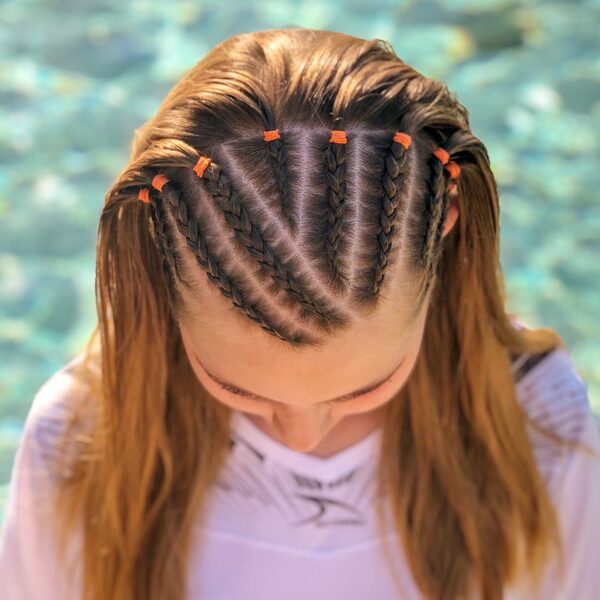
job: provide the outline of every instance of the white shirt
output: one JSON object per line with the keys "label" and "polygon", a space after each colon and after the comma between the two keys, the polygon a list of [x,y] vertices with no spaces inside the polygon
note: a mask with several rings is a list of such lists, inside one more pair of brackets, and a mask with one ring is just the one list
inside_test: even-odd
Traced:
{"label": "white shirt", "polygon": [[[190,600],[362,600],[421,599],[392,526],[385,527],[399,587],[395,588],[383,552],[384,540],[377,533],[372,497],[381,430],[376,430],[362,440],[326,459],[291,450],[264,433],[244,413],[233,411],[230,455],[216,485],[209,492],[208,518],[194,529],[186,598]],[[593,600],[600,597],[600,433],[589,403],[586,383],[578,374],[566,349],[558,349],[541,358],[521,356],[513,365],[519,401],[530,415],[561,433],[590,443],[598,454],[594,459],[581,452],[558,452],[534,431],[530,432],[534,453],[557,509],[565,541],[567,568],[566,581],[559,581],[554,565],[548,565],[541,592],[537,595],[522,587],[505,590],[505,600]],[[47,466],[70,406],[83,390],[69,369],[81,357],[76,357],[45,382],[35,397],[25,423],[24,433],[15,457],[5,518],[0,533],[0,595],[3,600],[60,600],[80,598],[79,559],[72,580],[58,564],[49,525],[53,519],[47,507],[53,484]],[[79,556],[80,535],[71,540],[70,556]]]}

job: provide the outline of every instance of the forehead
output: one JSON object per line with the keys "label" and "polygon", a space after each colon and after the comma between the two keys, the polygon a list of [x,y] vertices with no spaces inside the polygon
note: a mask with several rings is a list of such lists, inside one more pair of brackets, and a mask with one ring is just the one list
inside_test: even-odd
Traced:
{"label": "forehead", "polygon": [[235,318],[226,309],[210,313],[206,310],[201,319],[187,319],[181,325],[191,349],[206,370],[233,384],[269,398],[288,398],[293,402],[301,402],[309,395],[324,398],[333,398],[367,386],[382,379],[394,369],[420,337],[425,315],[424,310],[409,327],[403,329],[392,311],[375,313],[358,321],[349,328],[339,332],[319,348],[308,348],[300,352],[290,350],[285,343],[273,338],[254,323],[245,323],[243,319]]}

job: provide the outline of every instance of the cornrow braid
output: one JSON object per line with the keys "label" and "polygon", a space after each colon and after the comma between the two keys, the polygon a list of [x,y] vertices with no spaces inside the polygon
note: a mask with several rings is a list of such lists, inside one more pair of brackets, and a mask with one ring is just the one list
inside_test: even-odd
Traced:
{"label": "cornrow braid", "polygon": [[343,282],[344,278],[340,270],[339,261],[339,244],[344,218],[346,205],[345,201],[346,185],[345,177],[346,173],[345,159],[346,155],[346,132],[342,130],[331,130],[328,146],[325,151],[325,170],[328,187],[327,199],[328,203],[327,219],[328,227],[325,237],[325,248],[327,257],[332,274],[332,283],[338,288]]}
{"label": "cornrow braid", "polygon": [[324,328],[341,325],[346,322],[346,318],[341,315],[334,309],[330,309],[325,303],[308,296],[307,292],[303,290],[296,278],[291,274],[270,246],[264,239],[259,229],[252,221],[244,204],[232,187],[228,178],[221,167],[210,158],[201,156],[193,171],[205,182],[206,188],[217,205],[223,212],[227,221],[233,229],[235,234],[245,246],[250,254],[258,261],[261,269],[272,277],[273,281],[294,301],[300,304],[303,316],[316,317]]}
{"label": "cornrow braid", "polygon": [[380,228],[377,239],[378,245],[374,274],[374,279],[370,291],[374,295],[378,293],[384,278],[384,272],[388,262],[395,230],[395,223],[397,216],[401,185],[406,169],[406,164],[408,157],[408,150],[412,142],[411,136],[405,133],[397,131],[394,135],[390,146],[384,158],[383,193],[382,206],[379,218]]}
{"label": "cornrow braid", "polygon": [[[174,249],[169,242],[168,233],[166,229],[166,224],[164,216],[164,209],[161,202],[155,202],[148,200],[154,235],[156,239],[158,249],[161,257],[164,276],[167,284],[167,288],[170,295],[176,290],[176,284],[173,272],[178,272],[177,262],[174,258]],[[144,190],[149,198],[149,190],[145,188]],[[140,189],[140,197],[142,191]]]}
{"label": "cornrow braid", "polygon": [[287,158],[287,154],[285,146],[281,141],[279,129],[272,129],[263,132],[263,138],[267,145],[268,150],[277,186],[280,194],[281,202],[281,208],[290,229],[293,233],[297,233],[297,223],[295,217],[292,212],[292,204],[290,194],[289,186],[287,186],[287,169],[286,164]]}
{"label": "cornrow braid", "polygon": [[[425,233],[423,240],[422,263],[428,270],[427,282],[431,279],[433,269],[437,264],[441,246],[440,242],[449,203],[448,191],[452,187],[446,182],[445,172],[449,171],[451,179],[456,179],[460,172],[459,166],[454,162],[449,160],[449,154],[443,147],[437,147],[433,152],[429,162],[431,175],[427,183],[428,194],[426,202],[427,214]],[[454,181],[449,183],[454,187]]]}
{"label": "cornrow braid", "polygon": [[[159,194],[157,198],[151,193],[152,189],[146,188],[140,188],[138,195],[139,199],[149,204],[151,221],[153,226],[153,234],[161,257],[163,269],[168,286],[168,290],[172,298],[177,291],[174,273],[178,279],[188,287],[191,287],[180,267],[181,258],[180,253],[170,230],[167,226],[164,207]],[[156,186],[161,179],[155,179]],[[154,190],[158,188],[152,186]]]}
{"label": "cornrow braid", "polygon": [[205,240],[201,234],[198,221],[194,218],[185,198],[175,184],[164,175],[158,174],[153,179],[152,186],[159,191],[175,221],[178,229],[186,241],[198,263],[205,272],[210,282],[216,286],[224,296],[231,300],[234,306],[259,325],[270,334],[275,336],[294,345],[312,345],[314,341],[313,337],[303,334],[294,334],[270,321],[257,305],[245,299],[242,292],[242,287],[234,276],[226,273],[220,264],[218,258],[209,251]]}
{"label": "cornrow braid", "polygon": [[[166,293],[170,306],[178,306],[181,301],[180,291],[177,285],[177,278],[187,286],[189,285],[180,269],[180,262],[181,258],[178,247],[174,244],[171,231],[166,225],[164,207],[159,197],[152,193],[152,188],[139,188],[138,199],[148,205],[148,212],[149,218],[146,224],[150,236],[158,253],[162,270]],[[144,178],[149,178],[148,173],[144,173]]]}

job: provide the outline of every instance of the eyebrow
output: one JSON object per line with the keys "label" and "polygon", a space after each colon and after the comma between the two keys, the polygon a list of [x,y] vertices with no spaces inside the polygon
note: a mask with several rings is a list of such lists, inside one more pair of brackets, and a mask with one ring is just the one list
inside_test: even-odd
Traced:
{"label": "eyebrow", "polygon": [[[264,397],[239,387],[221,378],[207,370],[194,352],[194,357],[208,376],[226,390],[237,395],[251,398],[256,400],[281,404],[281,402]],[[375,383],[357,390],[327,401],[323,401],[323,403],[334,403],[355,398],[375,390],[390,380],[404,362],[406,357],[403,357],[399,364],[383,379]]]}

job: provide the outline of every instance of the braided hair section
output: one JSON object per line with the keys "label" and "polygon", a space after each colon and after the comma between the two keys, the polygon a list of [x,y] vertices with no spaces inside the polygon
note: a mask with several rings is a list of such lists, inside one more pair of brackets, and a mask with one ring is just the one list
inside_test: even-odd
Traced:
{"label": "braided hair section", "polygon": [[332,275],[331,279],[334,286],[338,289],[346,280],[341,272],[339,257],[340,253],[340,242],[346,207],[345,199],[346,191],[346,132],[342,130],[332,130],[324,157],[326,178],[328,186],[327,197],[327,229],[324,242],[327,259]]}
{"label": "braided hair section", "polygon": [[290,189],[287,183],[288,179],[287,160],[287,153],[285,145],[281,140],[279,129],[272,129],[263,131],[263,139],[267,143],[267,147],[273,172],[281,201],[280,206],[289,227],[294,235],[298,230],[298,225],[295,216],[292,211],[292,202]]}
{"label": "braided hair section", "polygon": [[[338,326],[345,322],[345,318],[337,311],[318,299],[311,296],[310,292],[305,290],[298,280],[289,270],[265,239],[259,228],[252,220],[245,205],[232,186],[229,179],[220,165],[205,157],[200,157],[199,162],[205,159],[202,170],[201,178],[207,190],[218,207],[222,210],[226,220],[233,230],[236,236],[257,261],[262,271],[271,277],[277,286],[284,291],[289,298],[300,305],[302,316],[316,318],[323,327]],[[197,174],[200,170],[194,169]]]}
{"label": "braided hair section", "polygon": [[427,213],[425,224],[425,234],[423,238],[421,258],[423,266],[427,269],[427,282],[431,281],[435,268],[438,263],[442,246],[441,241],[443,230],[449,204],[449,198],[448,191],[454,187],[454,181],[448,182],[447,172],[453,180],[458,177],[460,169],[456,163],[450,160],[449,154],[443,147],[437,147],[433,151],[428,163],[430,170],[430,176],[426,182],[427,193],[425,203]]}
{"label": "braided hair section", "polygon": [[145,197],[149,205],[151,224],[156,246],[160,254],[167,290],[172,300],[177,291],[175,276],[181,281],[187,284],[186,280],[179,266],[179,252],[170,232],[166,222],[165,210],[162,202],[160,196],[156,197],[148,188],[143,188],[139,194],[139,198],[144,201]]}
{"label": "braided hair section", "polygon": [[231,300],[234,306],[270,334],[295,346],[313,344],[314,340],[311,336],[301,333],[295,333],[277,324],[253,302],[245,297],[243,285],[235,275],[226,271],[215,254],[210,251],[201,233],[200,224],[193,215],[187,200],[175,183],[160,173],[153,179],[153,185],[160,193],[166,209],[172,216],[178,229],[197,262],[205,272],[209,281],[218,288],[222,295]]}
{"label": "braided hair section", "polygon": [[[249,298],[251,294],[243,279],[227,271],[207,245],[206,239],[202,236],[199,222],[188,204],[195,197],[194,190],[185,185],[185,195],[180,186],[160,173],[152,181],[152,190],[140,189],[139,199],[150,205],[150,215],[169,291],[177,292],[175,275],[190,288],[182,275],[183,260],[174,227],[169,228],[166,217],[172,215],[177,226],[210,281],[241,310],[268,332],[295,344],[310,344],[316,339],[304,333],[295,334],[294,323],[277,324],[282,320],[267,314]],[[259,270],[256,274],[269,276],[274,281],[274,289],[283,291],[300,318],[310,317],[325,331],[347,323],[350,317],[344,312],[344,305],[333,306],[330,299],[321,299],[304,279],[304,275],[292,272],[293,258],[279,254],[281,249],[271,241],[254,221],[246,203],[236,191],[223,168],[208,156],[193,154],[187,157],[189,166],[196,160],[190,182],[201,180],[202,190],[230,227],[236,240],[258,264]],[[401,193],[406,190],[412,136],[397,130],[383,153],[380,200],[372,211],[372,265],[366,269],[365,293],[371,298],[379,297],[397,235]],[[424,192],[420,218],[422,229],[414,231],[420,262],[426,273],[427,288],[432,280],[442,247],[441,240],[449,203],[448,191],[454,187],[454,181],[447,182],[446,171],[452,181],[458,177],[460,170],[443,147],[435,147],[426,163],[428,169],[423,185]],[[330,130],[329,146],[326,152],[328,195],[323,194],[324,210],[320,218],[327,216],[322,234],[325,239],[325,256],[335,272],[330,279],[331,290],[337,291],[345,278],[341,272],[341,241],[345,210],[345,157],[346,131]],[[278,130],[263,131],[264,139],[272,144],[279,135]]]}
{"label": "braided hair section", "polygon": [[382,184],[383,192],[382,205],[379,217],[380,228],[377,238],[377,252],[373,280],[370,290],[371,295],[377,295],[383,282],[385,273],[392,247],[392,241],[395,235],[395,225],[397,218],[400,195],[406,175],[406,167],[408,159],[408,151],[412,142],[411,136],[402,132],[395,132],[390,147],[384,158],[384,171]]}

